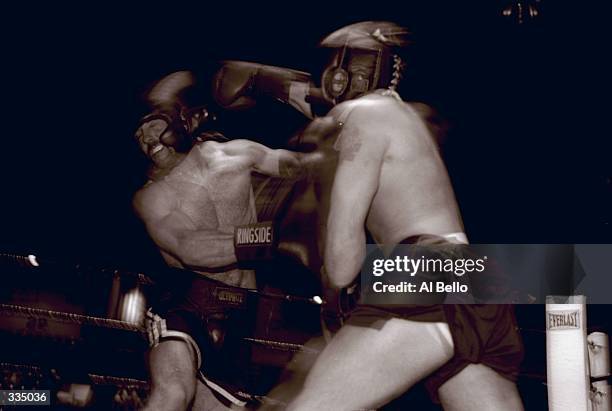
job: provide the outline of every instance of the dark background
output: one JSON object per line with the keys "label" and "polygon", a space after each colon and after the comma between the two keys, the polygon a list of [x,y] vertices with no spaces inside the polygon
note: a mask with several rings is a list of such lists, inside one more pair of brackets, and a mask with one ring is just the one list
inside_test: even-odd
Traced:
{"label": "dark background", "polygon": [[[39,6],[4,13],[4,122],[4,178],[1,247],[8,251],[26,251],[124,265],[139,265],[151,255],[145,237],[131,212],[130,197],[142,182],[142,160],[131,138],[139,117],[144,111],[139,98],[145,88],[161,76],[177,69],[201,69],[214,60],[233,58],[310,70],[318,41],[327,33],[346,24],[367,19],[391,19],[412,29],[416,42],[409,55],[407,77],[401,88],[403,98],[432,104],[452,125],[444,150],[471,242],[571,243],[611,242],[612,194],[609,132],[595,130],[605,124],[604,107],[596,97],[605,92],[598,77],[604,57],[597,44],[603,39],[596,17],[607,11],[561,2],[543,1],[538,4],[540,17],[521,24],[500,14],[507,2],[405,2],[402,7],[333,2],[274,5],[162,6],[157,7]],[[249,126],[243,132],[253,134],[262,132]],[[277,116],[276,127],[284,121]]]}
{"label": "dark background", "polygon": [[[143,160],[132,137],[139,118],[145,111],[140,98],[144,89],[163,75],[179,69],[205,69],[213,60],[240,59],[309,70],[316,59],[316,43],[326,34],[346,24],[364,20],[387,19],[408,26],[415,34],[415,43],[409,54],[406,78],[400,89],[405,100],[422,101],[436,108],[452,126],[443,148],[470,240],[476,243],[612,243],[612,166],[603,77],[607,29],[603,21],[608,12],[585,3],[545,0],[537,3],[541,16],[521,24],[500,14],[508,1],[458,2],[417,2],[360,4],[335,2],[266,4],[187,5],[97,6],[27,6],[2,12],[3,96],[2,215],[0,222],[0,252],[32,253],[64,260],[139,269],[159,263],[159,258],[131,209],[131,195],[143,182]],[[523,394],[545,402],[542,380],[543,357],[542,313],[519,312],[523,329],[540,329],[524,337],[536,347],[528,352],[525,373],[536,377],[523,383]],[[243,136],[285,133],[300,122],[295,113],[273,106],[242,116]],[[590,325],[607,328],[606,306],[590,308]]]}

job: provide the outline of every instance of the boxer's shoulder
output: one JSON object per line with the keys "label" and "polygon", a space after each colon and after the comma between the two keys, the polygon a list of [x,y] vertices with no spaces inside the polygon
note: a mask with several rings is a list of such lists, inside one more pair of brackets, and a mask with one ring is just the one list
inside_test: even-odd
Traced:
{"label": "boxer's shoulder", "polygon": [[135,193],[132,199],[132,206],[138,215],[144,218],[153,215],[170,208],[175,197],[169,186],[162,181],[153,181],[148,183]]}
{"label": "boxer's shoulder", "polygon": [[348,100],[337,105],[330,111],[329,115],[334,117],[339,122],[345,124],[362,124],[366,125],[375,122],[383,122],[386,124],[393,123],[396,119],[404,114],[404,103],[390,96],[383,95],[376,93],[371,93],[352,100]]}
{"label": "boxer's shoulder", "polygon": [[246,139],[236,139],[225,142],[208,141],[198,144],[197,154],[195,158],[201,166],[211,171],[229,167],[238,170],[242,170],[246,165],[250,164],[250,159],[266,147]]}
{"label": "boxer's shoulder", "polygon": [[203,168],[208,169],[213,168],[218,163],[226,160],[228,148],[227,143],[222,143],[215,141],[204,141],[196,144],[189,154],[188,158],[190,161],[186,162],[185,166],[194,169],[199,169]]}

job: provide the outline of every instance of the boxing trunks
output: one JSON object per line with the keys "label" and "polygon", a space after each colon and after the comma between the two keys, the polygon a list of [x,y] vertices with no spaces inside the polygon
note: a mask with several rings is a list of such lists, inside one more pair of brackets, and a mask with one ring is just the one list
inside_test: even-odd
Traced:
{"label": "boxing trunks", "polygon": [[[256,400],[255,396],[264,394],[274,386],[276,379],[293,354],[290,347],[297,347],[320,332],[319,315],[319,306],[297,296],[290,301],[282,294],[277,295],[231,286],[189,271],[170,268],[167,278],[173,279],[164,288],[173,290],[159,297],[159,302],[148,314],[147,329],[151,345],[168,340],[184,341],[190,346],[194,354],[200,379],[221,399],[241,406]],[[262,345],[256,341],[269,341],[277,345]]]}
{"label": "boxing trunks", "polygon": [[[448,324],[454,347],[454,357],[426,379],[425,384],[433,400],[439,402],[437,392],[440,386],[457,374],[470,364],[483,364],[493,369],[504,377],[512,381],[516,381],[523,356],[523,346],[514,314],[513,306],[492,304],[392,304],[365,304],[360,302],[350,316],[347,323],[356,326],[380,328],[389,318],[400,318],[415,321],[443,323]],[[463,244],[451,243],[441,237],[424,235],[407,238],[400,243],[426,247],[430,258],[436,256],[443,259],[467,258],[467,247]],[[431,276],[430,272],[425,276]]]}
{"label": "boxing trunks", "polygon": [[147,314],[147,328],[150,344],[154,346],[163,341],[170,340],[184,341],[190,346],[196,361],[196,367],[200,372],[200,378],[214,391],[235,404],[244,405],[247,398],[238,394],[241,390],[240,382],[243,376],[239,375],[248,354],[242,347],[237,346],[237,342],[241,340],[240,332],[247,336],[253,323],[248,314],[248,290],[229,286],[217,281],[196,275],[188,281],[186,271],[170,269],[173,278],[172,291],[163,294],[159,302]]}

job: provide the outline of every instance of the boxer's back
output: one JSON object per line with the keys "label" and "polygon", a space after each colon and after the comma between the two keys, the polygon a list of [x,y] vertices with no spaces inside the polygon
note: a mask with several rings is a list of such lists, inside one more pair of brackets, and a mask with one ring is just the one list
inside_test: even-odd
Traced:
{"label": "boxer's back", "polygon": [[[377,242],[391,244],[413,235],[426,234],[446,234],[464,231],[455,198],[446,169],[438,151],[437,145],[419,116],[409,105],[391,96],[385,96],[378,94],[370,94],[355,100],[345,103],[352,113],[346,115],[344,128],[355,130],[370,130],[364,133],[370,138],[381,138],[381,144],[387,144],[380,172],[378,188],[374,196],[367,218],[367,227]],[[341,113],[345,111],[340,104],[336,109]],[[353,109],[360,106],[365,108],[357,111]]]}

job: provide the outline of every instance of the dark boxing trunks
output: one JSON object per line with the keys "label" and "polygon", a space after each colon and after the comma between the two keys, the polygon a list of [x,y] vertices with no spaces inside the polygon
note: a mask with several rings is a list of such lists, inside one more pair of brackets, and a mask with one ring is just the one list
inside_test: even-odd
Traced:
{"label": "dark boxing trunks", "polygon": [[[433,322],[447,322],[451,333],[454,347],[454,357],[426,379],[425,384],[433,400],[439,402],[437,392],[439,387],[470,364],[483,364],[493,369],[505,378],[516,381],[523,356],[523,346],[516,322],[512,305],[479,304],[378,305],[372,304],[359,304],[348,320],[348,324],[365,327],[382,327],[385,321],[391,318],[401,318],[414,321]],[[401,244],[432,245],[441,258],[461,258],[464,249],[462,245],[449,243],[442,238],[428,235],[407,238]]]}
{"label": "dark boxing trunks", "polygon": [[[150,335],[154,333],[153,343],[168,340],[177,340],[186,342],[193,349],[202,381],[219,396],[239,406],[254,400],[256,395],[262,395],[269,391],[276,382],[277,376],[291,358],[292,352],[289,348],[299,346],[320,332],[319,306],[298,296],[289,299],[283,293],[265,292],[234,287],[186,270],[170,269],[162,288],[170,291],[161,297],[148,317],[157,319],[147,326]],[[261,341],[279,342],[278,347],[261,345]]]}
{"label": "dark boxing trunks", "polygon": [[158,321],[152,327],[158,329],[157,338],[153,338],[153,343],[168,340],[176,340],[185,341],[193,350],[202,379],[214,391],[235,404],[243,405],[248,398],[240,393],[245,391],[243,385],[247,371],[245,365],[249,363],[250,353],[247,347],[241,343],[244,336],[250,335],[255,324],[254,317],[256,310],[249,310],[253,298],[248,290],[232,286],[182,270],[170,269],[170,273],[173,277],[173,291],[161,297],[160,302],[153,308]]}

